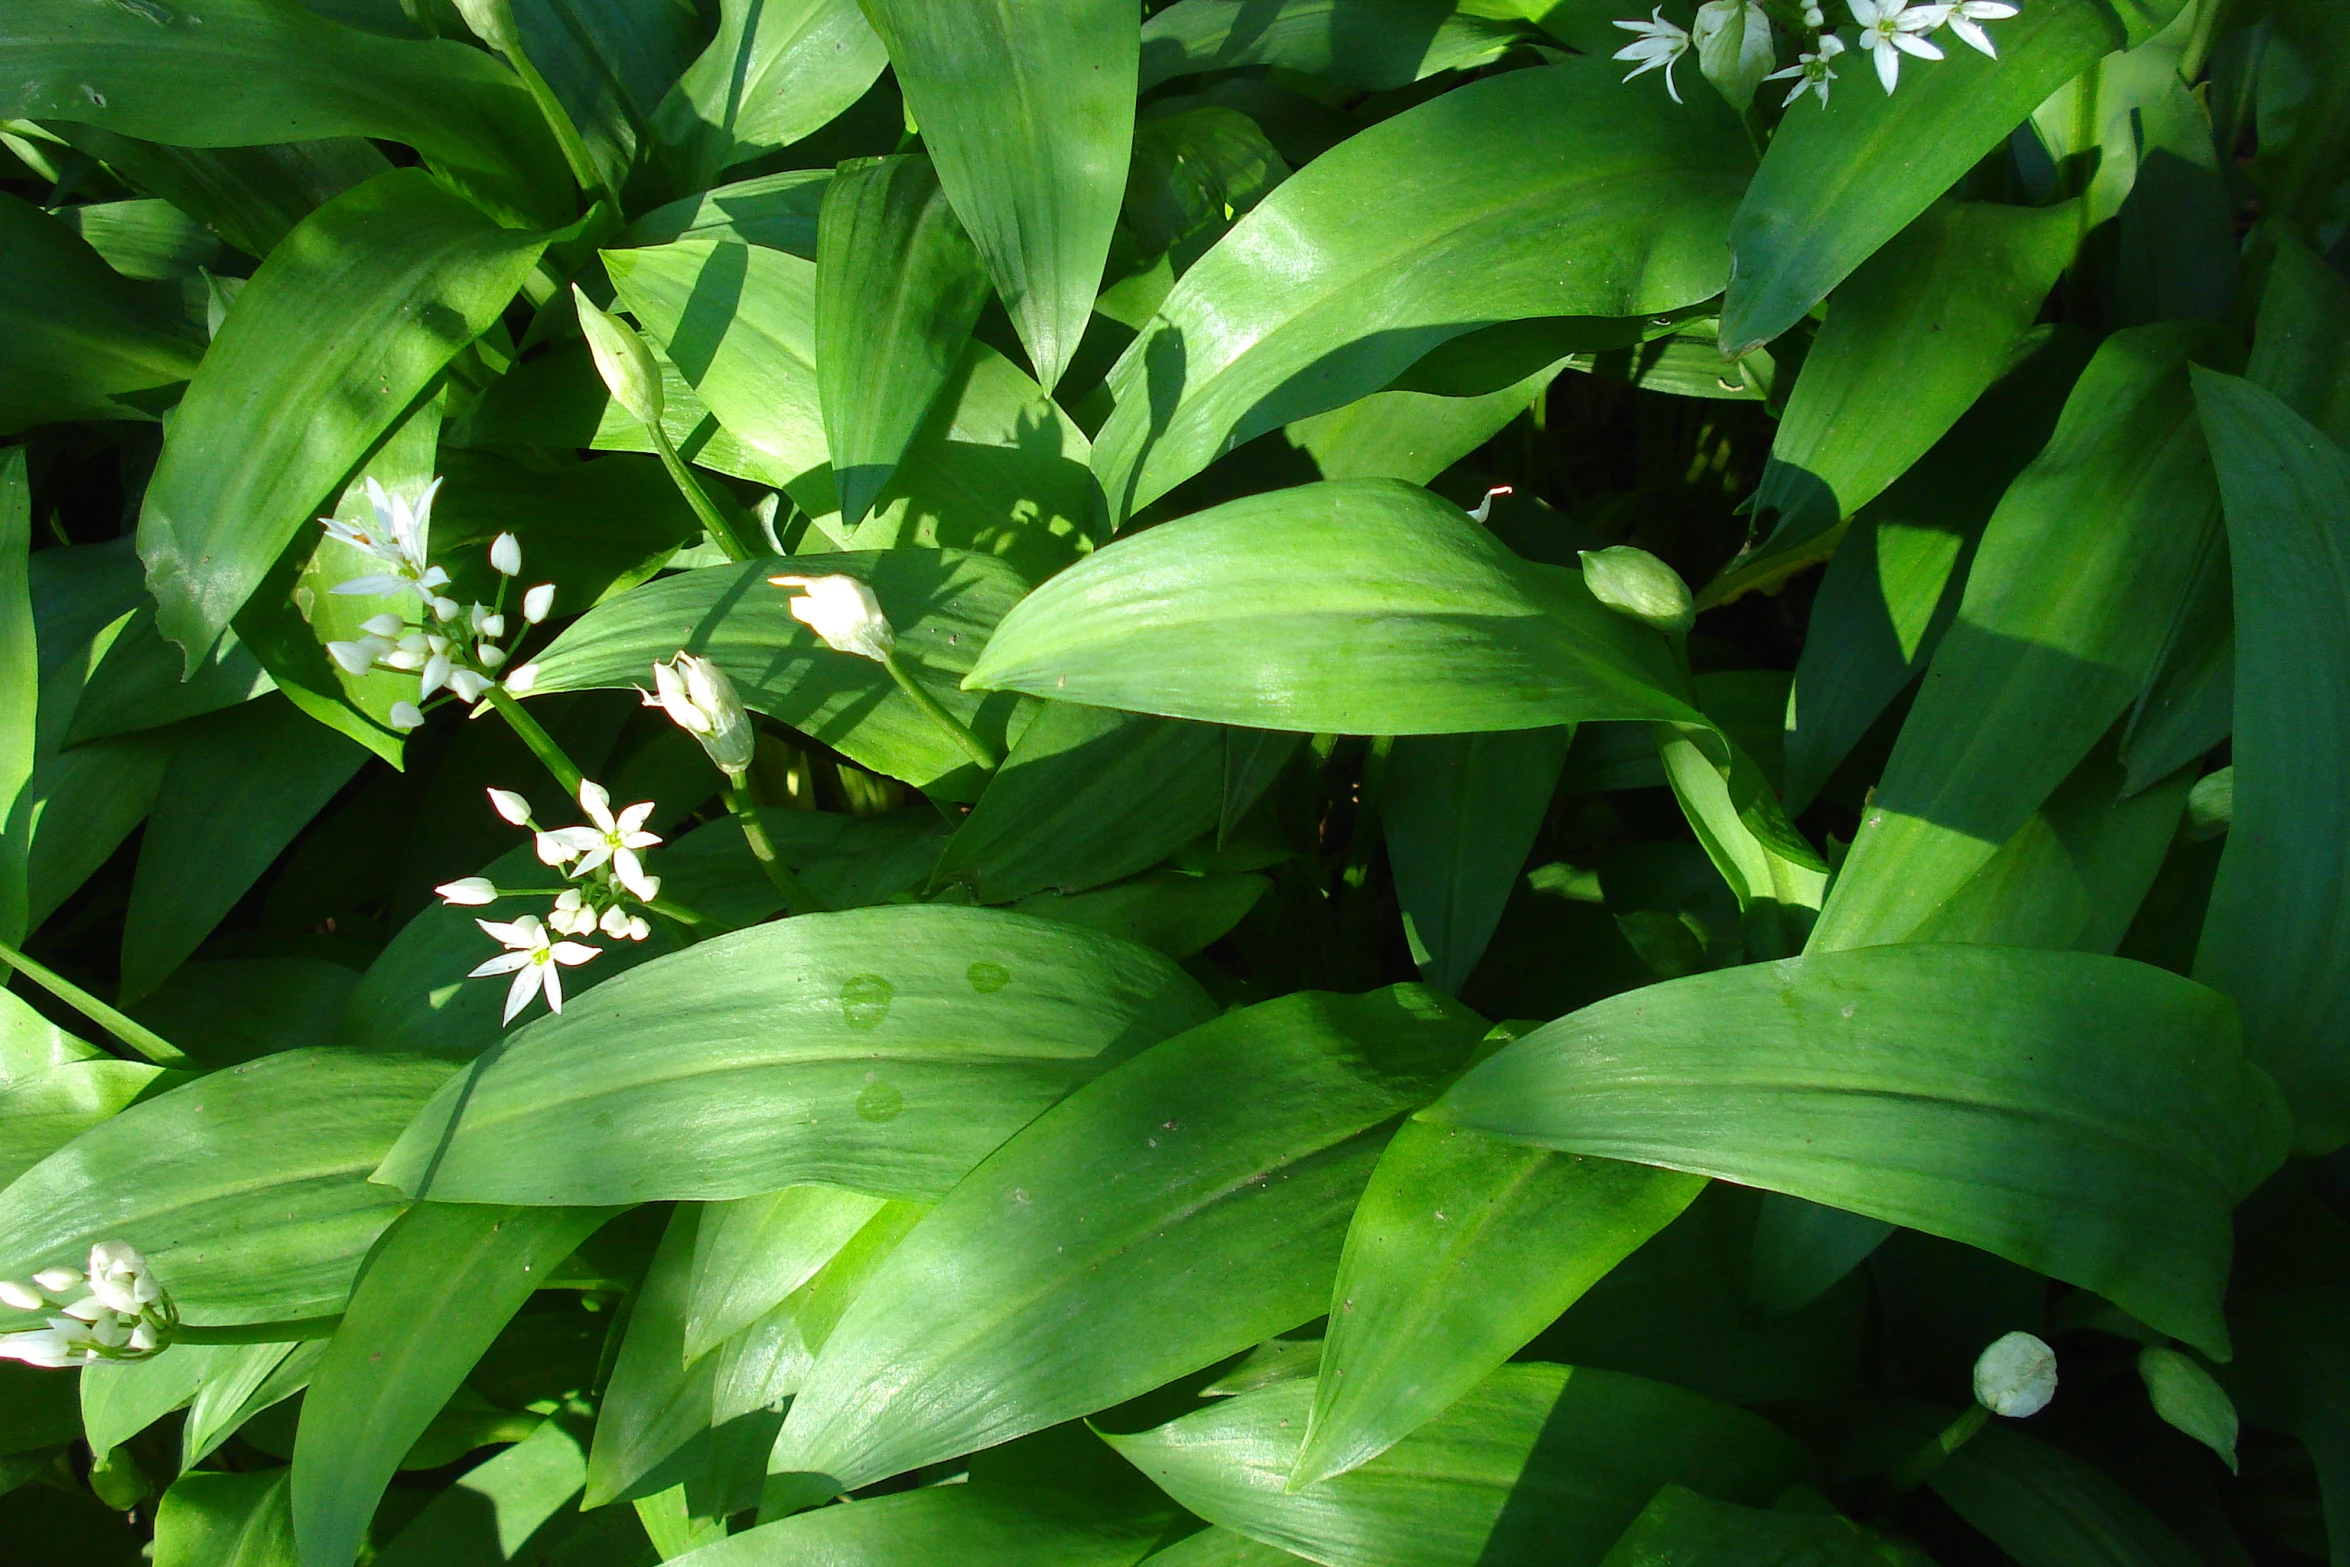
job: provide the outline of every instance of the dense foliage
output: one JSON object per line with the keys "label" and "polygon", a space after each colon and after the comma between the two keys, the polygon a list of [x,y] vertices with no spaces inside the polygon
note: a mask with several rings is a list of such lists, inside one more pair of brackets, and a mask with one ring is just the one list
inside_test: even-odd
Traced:
{"label": "dense foliage", "polygon": [[1916,1567],[2350,1564],[2350,14],[2335,0],[1679,0],[1638,16],[1580,0],[6,0],[0,7],[0,1427],[0,1559],[27,1567],[928,1567]]}

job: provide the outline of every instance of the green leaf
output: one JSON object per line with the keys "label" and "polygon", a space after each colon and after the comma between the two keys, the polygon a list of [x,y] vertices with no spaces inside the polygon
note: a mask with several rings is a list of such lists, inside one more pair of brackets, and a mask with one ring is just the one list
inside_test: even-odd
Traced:
{"label": "green leaf", "polygon": [[701,13],[673,4],[638,5],[630,0],[524,0],[512,10],[526,58],[540,71],[579,132],[590,160],[611,190],[623,188],[650,140],[652,115],[707,37]]}
{"label": "green leaf", "polygon": [[2344,606],[2350,602],[2350,456],[2267,391],[2199,368],[2193,386],[2223,495],[2236,606],[2235,813],[2197,952],[2195,973],[2238,1000],[2249,1052],[2276,1075],[2296,1113],[2296,1145],[2304,1152],[2328,1151],[2350,1137],[2350,1076],[2338,1045],[2350,1010],[2350,922],[2333,893],[2350,816],[2339,760],[2350,750],[2350,684],[2339,678]]}
{"label": "green leaf", "polygon": [[1775,580],[1824,553],[1818,541],[1908,471],[2031,346],[2026,337],[2050,288],[2077,248],[2081,215],[2073,204],[2034,209],[1987,203],[1943,202],[1929,208],[1839,286],[1788,400],[1754,504],[1756,515],[1778,519],[1769,538],[1707,586],[1701,603],[1723,603],[1750,587]]}
{"label": "green leaf", "polygon": [[1066,0],[1048,9],[939,7],[916,0],[865,0],[865,12],[886,45],[912,121],[918,122],[946,194],[982,256],[1045,389],[1052,390],[1073,356],[1092,312],[1128,172],[1139,43],[1139,14],[1121,0]]}
{"label": "green leaf", "polygon": [[1043,704],[952,838],[933,875],[937,884],[964,880],[983,903],[1009,902],[1051,887],[1066,893],[1094,888],[1154,865],[1214,827],[1222,799],[1223,735],[1216,727],[1062,702]]}
{"label": "green leaf", "polygon": [[827,124],[862,97],[889,62],[881,43],[853,0],[721,0],[717,35],[669,91],[654,119],[655,131],[672,151],[687,189],[709,186],[722,169],[798,141]]}
{"label": "green leaf", "polygon": [[1518,1363],[1500,1369],[1418,1431],[1363,1467],[1290,1493],[1286,1488],[1316,1391],[1312,1382],[1292,1382],[1226,1400],[1152,1431],[1108,1440],[1179,1502],[1212,1522],[1334,1567],[1594,1567],[1662,1484],[1680,1482],[1714,1495],[1759,1504],[1775,1496],[1803,1465],[1800,1450],[1758,1416],[1679,1388],[1606,1370]]}
{"label": "green leaf", "polygon": [[1285,1567],[1305,1559],[1226,1529],[1210,1526],[1146,1558],[1155,1567]]}
{"label": "green leaf", "polygon": [[310,1372],[326,1349],[326,1339],[311,1339],[296,1343],[234,1346],[236,1353],[216,1365],[193,1396],[181,1432],[181,1468],[190,1469],[240,1430],[249,1419],[306,1387]]}
{"label": "green leaf", "polygon": [[191,955],[297,835],[356,773],[366,755],[340,736],[322,733],[312,720],[283,699],[263,698],[214,716],[187,732],[174,756],[142,843],[124,927],[121,995],[130,1002],[143,997]]}
{"label": "green leaf", "polygon": [[852,527],[861,522],[963,358],[966,343],[990,292],[985,271],[926,157],[911,155],[845,165],[826,188],[820,234],[815,300],[815,342],[823,420],[842,522]]}
{"label": "green leaf", "polygon": [[[167,391],[193,376],[203,349],[148,291],[119,275],[65,225],[16,196],[0,194],[0,281],[6,285],[0,323],[5,343],[5,392],[0,394],[0,433],[13,434],[33,426],[62,420],[151,418]],[[0,58],[5,58],[6,40],[0,37]]]}
{"label": "green leaf", "polygon": [[2192,1567],[2204,1558],[2168,1525],[2149,1512],[2109,1475],[2067,1452],[2003,1426],[1993,1426],[1969,1441],[1928,1477],[1928,1485],[1959,1514],[2023,1567]]}
{"label": "green leaf", "polygon": [[290,1510],[287,1469],[276,1468],[247,1473],[191,1472],[174,1481],[156,1506],[153,1559],[155,1567],[298,1567]]}
{"label": "green leaf", "polygon": [[86,124],[56,121],[49,127],[76,148],[213,230],[222,240],[256,258],[265,258],[281,239],[317,207],[392,166],[371,141],[351,136],[247,147],[197,148],[160,145]]}
{"label": "green leaf", "polygon": [[111,1117],[163,1080],[163,1070],[145,1063],[116,1059],[63,1032],[15,995],[0,990],[0,1188],[86,1130]]}
{"label": "green leaf", "polygon": [[374,1249],[304,1400],[293,1456],[291,1491],[293,1523],[304,1567],[348,1567],[359,1555],[385,1488],[411,1449],[498,1333],[553,1269],[613,1214],[607,1210],[422,1204],[398,1218]]}
{"label": "green leaf", "polygon": [[80,1266],[91,1243],[122,1238],[145,1253],[189,1322],[231,1324],[298,1318],[340,1310],[362,1256],[406,1201],[366,1178],[450,1070],[446,1063],[411,1057],[305,1049],[265,1057],[136,1104],[81,1136],[0,1191],[0,1276],[23,1277],[50,1265]]}
{"label": "green leaf", "polygon": [[902,550],[841,555],[816,555],[704,568],[647,584],[591,611],[569,627],[539,658],[537,693],[646,685],[653,662],[685,649],[708,658],[727,673],[747,706],[794,726],[864,766],[949,799],[975,798],[986,777],[895,687],[885,669],[869,660],[831,650],[790,613],[791,593],[765,585],[764,577],[782,568],[811,575],[842,571],[868,582],[895,629],[899,659],[912,676],[991,745],[1001,746],[1019,703],[1009,696],[979,697],[958,689],[998,622],[1028,588],[1017,572],[989,556],[958,551]]}
{"label": "green leaf", "polygon": [[1408,737],[1398,740],[1391,754],[1381,820],[1408,940],[1423,977],[1438,990],[1457,995],[1491,936],[1548,809],[1573,732],[1572,726],[1484,734]]}
{"label": "green leaf", "polygon": [[[142,1432],[169,1413],[185,1405],[218,1378],[235,1375],[250,1356],[252,1345],[172,1345],[166,1352],[145,1361],[94,1364],[83,1368],[80,1380],[83,1431],[93,1453],[102,1455]],[[270,1346],[282,1357],[284,1346]]]}
{"label": "green leaf", "polygon": [[1246,874],[1197,874],[1164,869],[1082,893],[1039,892],[1016,902],[1014,911],[1079,924],[1149,946],[1175,958],[1189,958],[1232,930],[1260,898],[1269,885],[1265,877]]}
{"label": "green leaf", "polygon": [[[1109,376],[1118,406],[1098,436],[1095,463],[1114,519],[1124,519],[1250,437],[1376,392],[1438,344],[1495,322],[1550,316],[1630,317],[1668,311],[1709,298],[1724,286],[1722,234],[1752,165],[1732,115],[1717,101],[1682,106],[1619,83],[1607,61],[1574,60],[1472,82],[1361,132],[1284,183],[1187,272]],[[1383,193],[1373,208],[1362,203],[1364,189]]]}
{"label": "green leaf", "polygon": [[[30,832],[16,828],[18,803],[34,775],[40,752],[40,698],[43,671],[31,578],[30,489],[24,448],[15,446],[0,454],[0,939],[14,945],[22,941],[28,929]],[[19,1030],[11,1020],[5,1038],[13,1045]]]}
{"label": "green leaf", "polygon": [[583,1504],[593,1509],[631,1492],[657,1490],[660,1482],[639,1483],[712,1426],[714,1358],[688,1358],[685,1343],[699,1222],[705,1208],[681,1203],[672,1213],[650,1267],[632,1300],[628,1322],[601,1405],[586,1472]]}
{"label": "green leaf", "polygon": [[1071,926],[1004,913],[930,905],[805,916],[711,940],[606,981],[591,1008],[530,1023],[452,1084],[385,1158],[379,1180],[437,1200],[584,1204],[670,1198],[729,1199],[816,1181],[887,1195],[936,1196],[1028,1120],[1109,1064],[1213,1015],[1199,988],[1158,953]]}
{"label": "green leaf", "polygon": [[1258,728],[1363,734],[1431,734],[1551,727],[1585,720],[1689,716],[1663,636],[1598,604],[1577,572],[1521,560],[1449,502],[1396,480],[1354,480],[1311,485],[1245,498],[1117,541],[1033,592],[1006,616],[964,682],[971,688],[1020,690],[1059,700]]}
{"label": "green leaf", "polygon": [[1708,724],[1657,724],[1655,733],[1665,777],[1700,843],[1737,900],[1745,950],[1753,958],[1788,956],[1801,950],[1827,886],[1827,865],[1789,821],[1777,795],[1757,764],[1721,728]]}
{"label": "green leaf", "polygon": [[[584,1482],[585,1458],[575,1437],[551,1420],[522,1441],[470,1469],[438,1494],[373,1557],[377,1567],[444,1567],[509,1561],[534,1548],[571,1510]],[[569,1540],[557,1544],[567,1561]]]}
{"label": "green leaf", "polygon": [[1163,1519],[1121,1512],[1089,1496],[975,1481],[965,1484],[944,1485],[825,1508],[752,1529],[693,1553],[693,1567],[783,1567],[787,1564],[821,1562],[827,1567],[892,1567],[916,1561],[952,1561],[964,1567],[1125,1567],[1145,1557]]}
{"label": "green leaf", "polygon": [[824,1495],[1024,1434],[1132,1397],[1310,1319],[1324,1308],[1347,1217],[1397,1116],[1425,1101],[1483,1030],[1477,1019],[1417,986],[1353,996],[1304,993],[1228,1014],[1135,1057],[1046,1112],[949,1193],[880,1270],[828,1340],[793,1407],[770,1462]]}
{"label": "green leaf", "polygon": [[834,172],[829,169],[787,171],[732,183],[698,193],[641,215],[624,231],[620,243],[625,246],[654,246],[680,239],[731,240],[784,251],[812,262],[817,257],[821,202]]}
{"label": "green leaf", "polygon": [[2214,351],[2214,341],[2201,324],[2179,323],[2124,331],[2108,338],[2075,385],[2050,443],[2006,492],[1984,532],[1955,621],[1945,633],[1811,940],[1814,952],[1901,940],[2005,843],[2133,701],[2165,639],[2174,605],[2190,583],[2218,496],[2185,374],[2189,355]]}
{"label": "green leaf", "polygon": [[392,40],[339,25],[285,0],[173,0],[167,11],[66,0],[28,0],[12,6],[0,35],[0,117],[86,123],[128,136],[176,146],[242,148],[336,137],[372,137],[407,143],[475,194],[514,213],[558,221],[573,189],[552,136],[526,93],[505,66],[465,43]]}
{"label": "green leaf", "polygon": [[1378,392],[1334,410],[1294,422],[1285,431],[1289,443],[1312,458],[1322,478],[1392,477],[1424,485],[1476,450],[1516,419],[1548,386],[1565,360],[1543,367],[1517,383],[1480,396],[1454,397],[1397,389]]}
{"label": "green leaf", "polygon": [[1177,76],[1266,65],[1368,92],[1391,90],[1445,71],[1469,69],[1492,62],[1524,36],[1524,28],[1488,15],[1470,14],[1453,0],[1279,0],[1272,6],[1250,0],[1180,0],[1148,18],[1142,30],[1140,87],[1145,91]]}
{"label": "green leaf", "polygon": [[683,1359],[692,1362],[753,1322],[814,1276],[883,1206],[880,1199],[833,1187],[800,1186],[729,1202],[705,1204],[693,1243],[690,1296],[685,1308]]}
{"label": "green leaf", "polygon": [[1338,1274],[1310,1423],[1289,1484],[1296,1490],[1360,1467],[1467,1395],[1608,1272],[1686,1207],[1705,1183],[1696,1176],[1493,1140],[1461,1129],[1408,1122],[1389,1143],[1354,1214]]}
{"label": "green leaf", "polygon": [[1603,1001],[1519,1040],[1474,1070],[1428,1113],[1429,1118],[1574,1152],[1662,1165],[1778,1191],[1957,1240],[2100,1293],[2153,1326],[2224,1358],[2228,1339],[2219,1309],[2231,1242],[2230,1210],[2279,1161],[2286,1124],[2272,1083],[2242,1058],[2232,1009],[2216,992],[2144,965],[2088,954],[1938,944],[1866,948],[1696,975]]}
{"label": "green leaf", "polygon": [[179,408],[146,495],[137,536],[164,634],[185,649],[190,671],[261,582],[284,547],[457,352],[494,322],[539,257],[543,236],[503,228],[417,170],[394,170],[348,192],[303,221],[263,264],[238,297]]}
{"label": "green leaf", "polygon": [[[1940,197],[2058,88],[2124,42],[2123,31],[2105,0],[2048,0],[2011,19],[1997,34],[1998,58],[1958,48],[1936,65],[1911,67],[1896,94],[1887,95],[1862,80],[1848,79],[1825,106],[1808,100],[1792,106],[1775,134],[1731,227],[1734,261],[1719,331],[1724,353],[1739,358],[1779,336]],[[1848,66],[1846,78],[1866,76]]]}
{"label": "green leaf", "polygon": [[1663,1487],[1605,1557],[1600,1567],[1886,1567],[1894,1559],[1877,1551],[1854,1523],[1832,1512],[1755,1509],[1720,1501],[1677,1484]]}
{"label": "green leaf", "polygon": [[2202,1363],[2168,1346],[2148,1345],[2140,1351],[2138,1367],[2153,1407],[2166,1422],[2212,1449],[2234,1474],[2239,1471],[2236,1449],[2240,1420],[2230,1396]]}
{"label": "green leaf", "polygon": [[267,694],[275,684],[233,631],[224,634],[189,678],[183,680],[183,657],[156,630],[152,611],[141,610],[111,640],[80,694],[65,741],[67,746],[156,727],[213,712]]}
{"label": "green leaf", "polygon": [[2246,374],[2340,444],[2350,445],[2350,283],[2286,228],[2274,230],[2276,250],[2261,300],[2257,331]]}

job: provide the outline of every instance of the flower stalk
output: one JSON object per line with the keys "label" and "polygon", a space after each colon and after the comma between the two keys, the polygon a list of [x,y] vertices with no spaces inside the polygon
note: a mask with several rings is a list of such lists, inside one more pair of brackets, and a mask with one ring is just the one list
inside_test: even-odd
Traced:
{"label": "flower stalk", "polygon": [[825,907],[782,860],[760,816],[760,806],[746,772],[728,775],[727,805],[741,825],[754,858],[783,899],[786,908],[793,916],[823,912]]}
{"label": "flower stalk", "polygon": [[191,1058],[160,1036],[45,967],[6,942],[0,940],[0,966],[13,967],[64,1004],[74,1009],[127,1047],[158,1065],[177,1067],[193,1065]]}
{"label": "flower stalk", "polygon": [[502,687],[493,687],[486,693],[489,702],[568,794],[576,796],[585,779],[584,774],[517,697]]}

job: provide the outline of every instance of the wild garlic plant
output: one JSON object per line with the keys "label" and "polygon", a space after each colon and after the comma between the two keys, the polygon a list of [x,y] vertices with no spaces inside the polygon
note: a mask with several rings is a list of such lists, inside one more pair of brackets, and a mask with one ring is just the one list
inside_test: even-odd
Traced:
{"label": "wild garlic plant", "polygon": [[44,1328],[0,1333],[0,1358],[48,1369],[63,1369],[103,1362],[127,1362],[148,1359],[169,1345],[179,1324],[176,1310],[142,1254],[124,1241],[107,1239],[91,1246],[85,1271],[59,1265],[34,1273],[29,1281],[0,1278],[0,1305],[20,1311],[48,1313]]}
{"label": "wild garlic plant", "polygon": [[[1702,72],[1734,107],[1745,111],[1762,81],[1793,80],[1781,107],[1791,106],[1808,92],[1825,105],[1837,76],[1833,62],[1856,48],[1870,56],[1883,90],[1890,95],[1897,88],[1902,56],[1930,62],[1945,59],[1944,49],[1930,36],[1943,31],[1986,56],[1996,57],[1997,49],[1982,23],[2013,18],[2020,8],[2003,0],[1843,0],[1843,9],[1856,31],[1850,40],[1830,27],[1830,15],[1820,0],[1807,0],[1800,8],[1758,0],[1704,0],[1689,28],[1665,19],[1660,5],[1647,20],[1619,20],[1613,25],[1637,35],[1613,57],[1635,65],[1625,80],[1662,70],[1667,93],[1682,102],[1672,71],[1677,61],[1694,49]],[[1772,19],[1774,9],[1796,44],[1795,60],[1777,70],[1779,43]]]}

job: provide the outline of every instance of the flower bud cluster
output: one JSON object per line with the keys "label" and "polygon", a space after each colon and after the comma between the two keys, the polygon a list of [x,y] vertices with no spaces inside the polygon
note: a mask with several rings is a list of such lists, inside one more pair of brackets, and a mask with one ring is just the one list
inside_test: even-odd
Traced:
{"label": "flower bud cluster", "polygon": [[133,1361],[148,1358],[167,1347],[178,1319],[171,1302],[138,1250],[119,1240],[97,1242],[88,1254],[86,1271],[61,1266],[42,1270],[27,1281],[0,1279],[0,1304],[21,1311],[48,1311],[46,1327],[0,1334],[0,1358],[60,1370],[104,1361]]}

